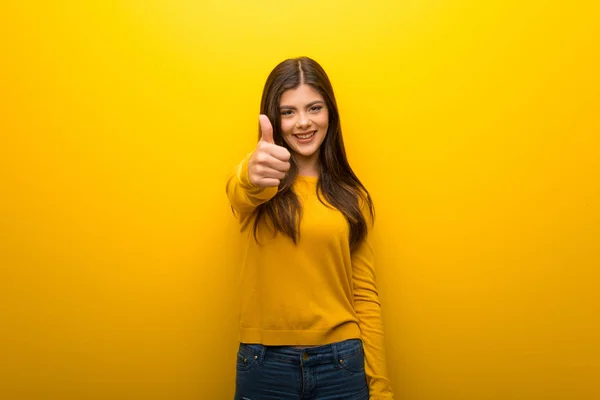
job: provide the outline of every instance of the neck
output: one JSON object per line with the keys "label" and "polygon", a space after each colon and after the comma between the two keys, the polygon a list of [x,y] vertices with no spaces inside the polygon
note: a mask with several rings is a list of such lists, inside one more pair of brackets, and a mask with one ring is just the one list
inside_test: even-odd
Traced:
{"label": "neck", "polygon": [[311,176],[318,177],[320,169],[319,162],[319,156],[318,151],[312,155],[308,157],[303,156],[298,154],[294,154],[294,160],[298,167],[298,174],[301,176]]}

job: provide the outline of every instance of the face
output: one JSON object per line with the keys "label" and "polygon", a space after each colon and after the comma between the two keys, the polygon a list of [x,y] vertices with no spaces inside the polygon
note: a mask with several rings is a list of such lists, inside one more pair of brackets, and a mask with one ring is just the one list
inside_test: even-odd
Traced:
{"label": "face", "polygon": [[324,140],[327,133],[328,123],[328,110],[323,97],[316,89],[309,85],[302,84],[296,88],[288,90],[283,93],[280,100],[280,116],[283,139],[295,154],[297,161],[302,162],[319,156],[319,149]]}

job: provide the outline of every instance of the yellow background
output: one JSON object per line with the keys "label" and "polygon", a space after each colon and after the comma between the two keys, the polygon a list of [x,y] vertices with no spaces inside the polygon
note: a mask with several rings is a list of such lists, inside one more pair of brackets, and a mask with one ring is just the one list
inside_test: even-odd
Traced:
{"label": "yellow background", "polygon": [[574,1],[283,1],[162,1],[102,1],[6,2],[0,8],[0,298],[0,399],[231,399],[233,391],[236,338],[236,283],[240,260],[238,231],[224,192],[226,175],[256,141],[258,107],[263,84],[270,70],[283,58],[306,55],[316,58],[327,70],[337,93],[349,159],[377,202],[376,250],[390,373],[398,400],[461,400],[600,399],[600,58],[599,6]]}

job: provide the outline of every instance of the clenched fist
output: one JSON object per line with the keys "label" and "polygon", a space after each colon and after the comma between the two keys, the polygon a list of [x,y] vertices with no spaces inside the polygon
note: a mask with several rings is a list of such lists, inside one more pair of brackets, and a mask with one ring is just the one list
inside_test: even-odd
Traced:
{"label": "clenched fist", "polygon": [[272,124],[266,115],[261,114],[259,118],[261,130],[261,137],[254,152],[249,161],[248,168],[249,179],[252,184],[262,188],[279,186],[280,182],[285,176],[290,167],[290,161],[291,153],[285,148],[274,144]]}

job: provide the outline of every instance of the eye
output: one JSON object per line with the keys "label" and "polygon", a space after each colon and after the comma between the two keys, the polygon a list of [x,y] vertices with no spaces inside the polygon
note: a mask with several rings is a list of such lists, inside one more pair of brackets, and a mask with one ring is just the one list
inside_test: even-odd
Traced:
{"label": "eye", "polygon": [[311,107],[310,106],[310,111],[314,113],[316,113],[320,111],[323,107],[322,105],[315,105]]}
{"label": "eye", "polygon": [[284,116],[291,116],[293,113],[293,111],[289,109],[285,109],[281,111],[281,115]]}

